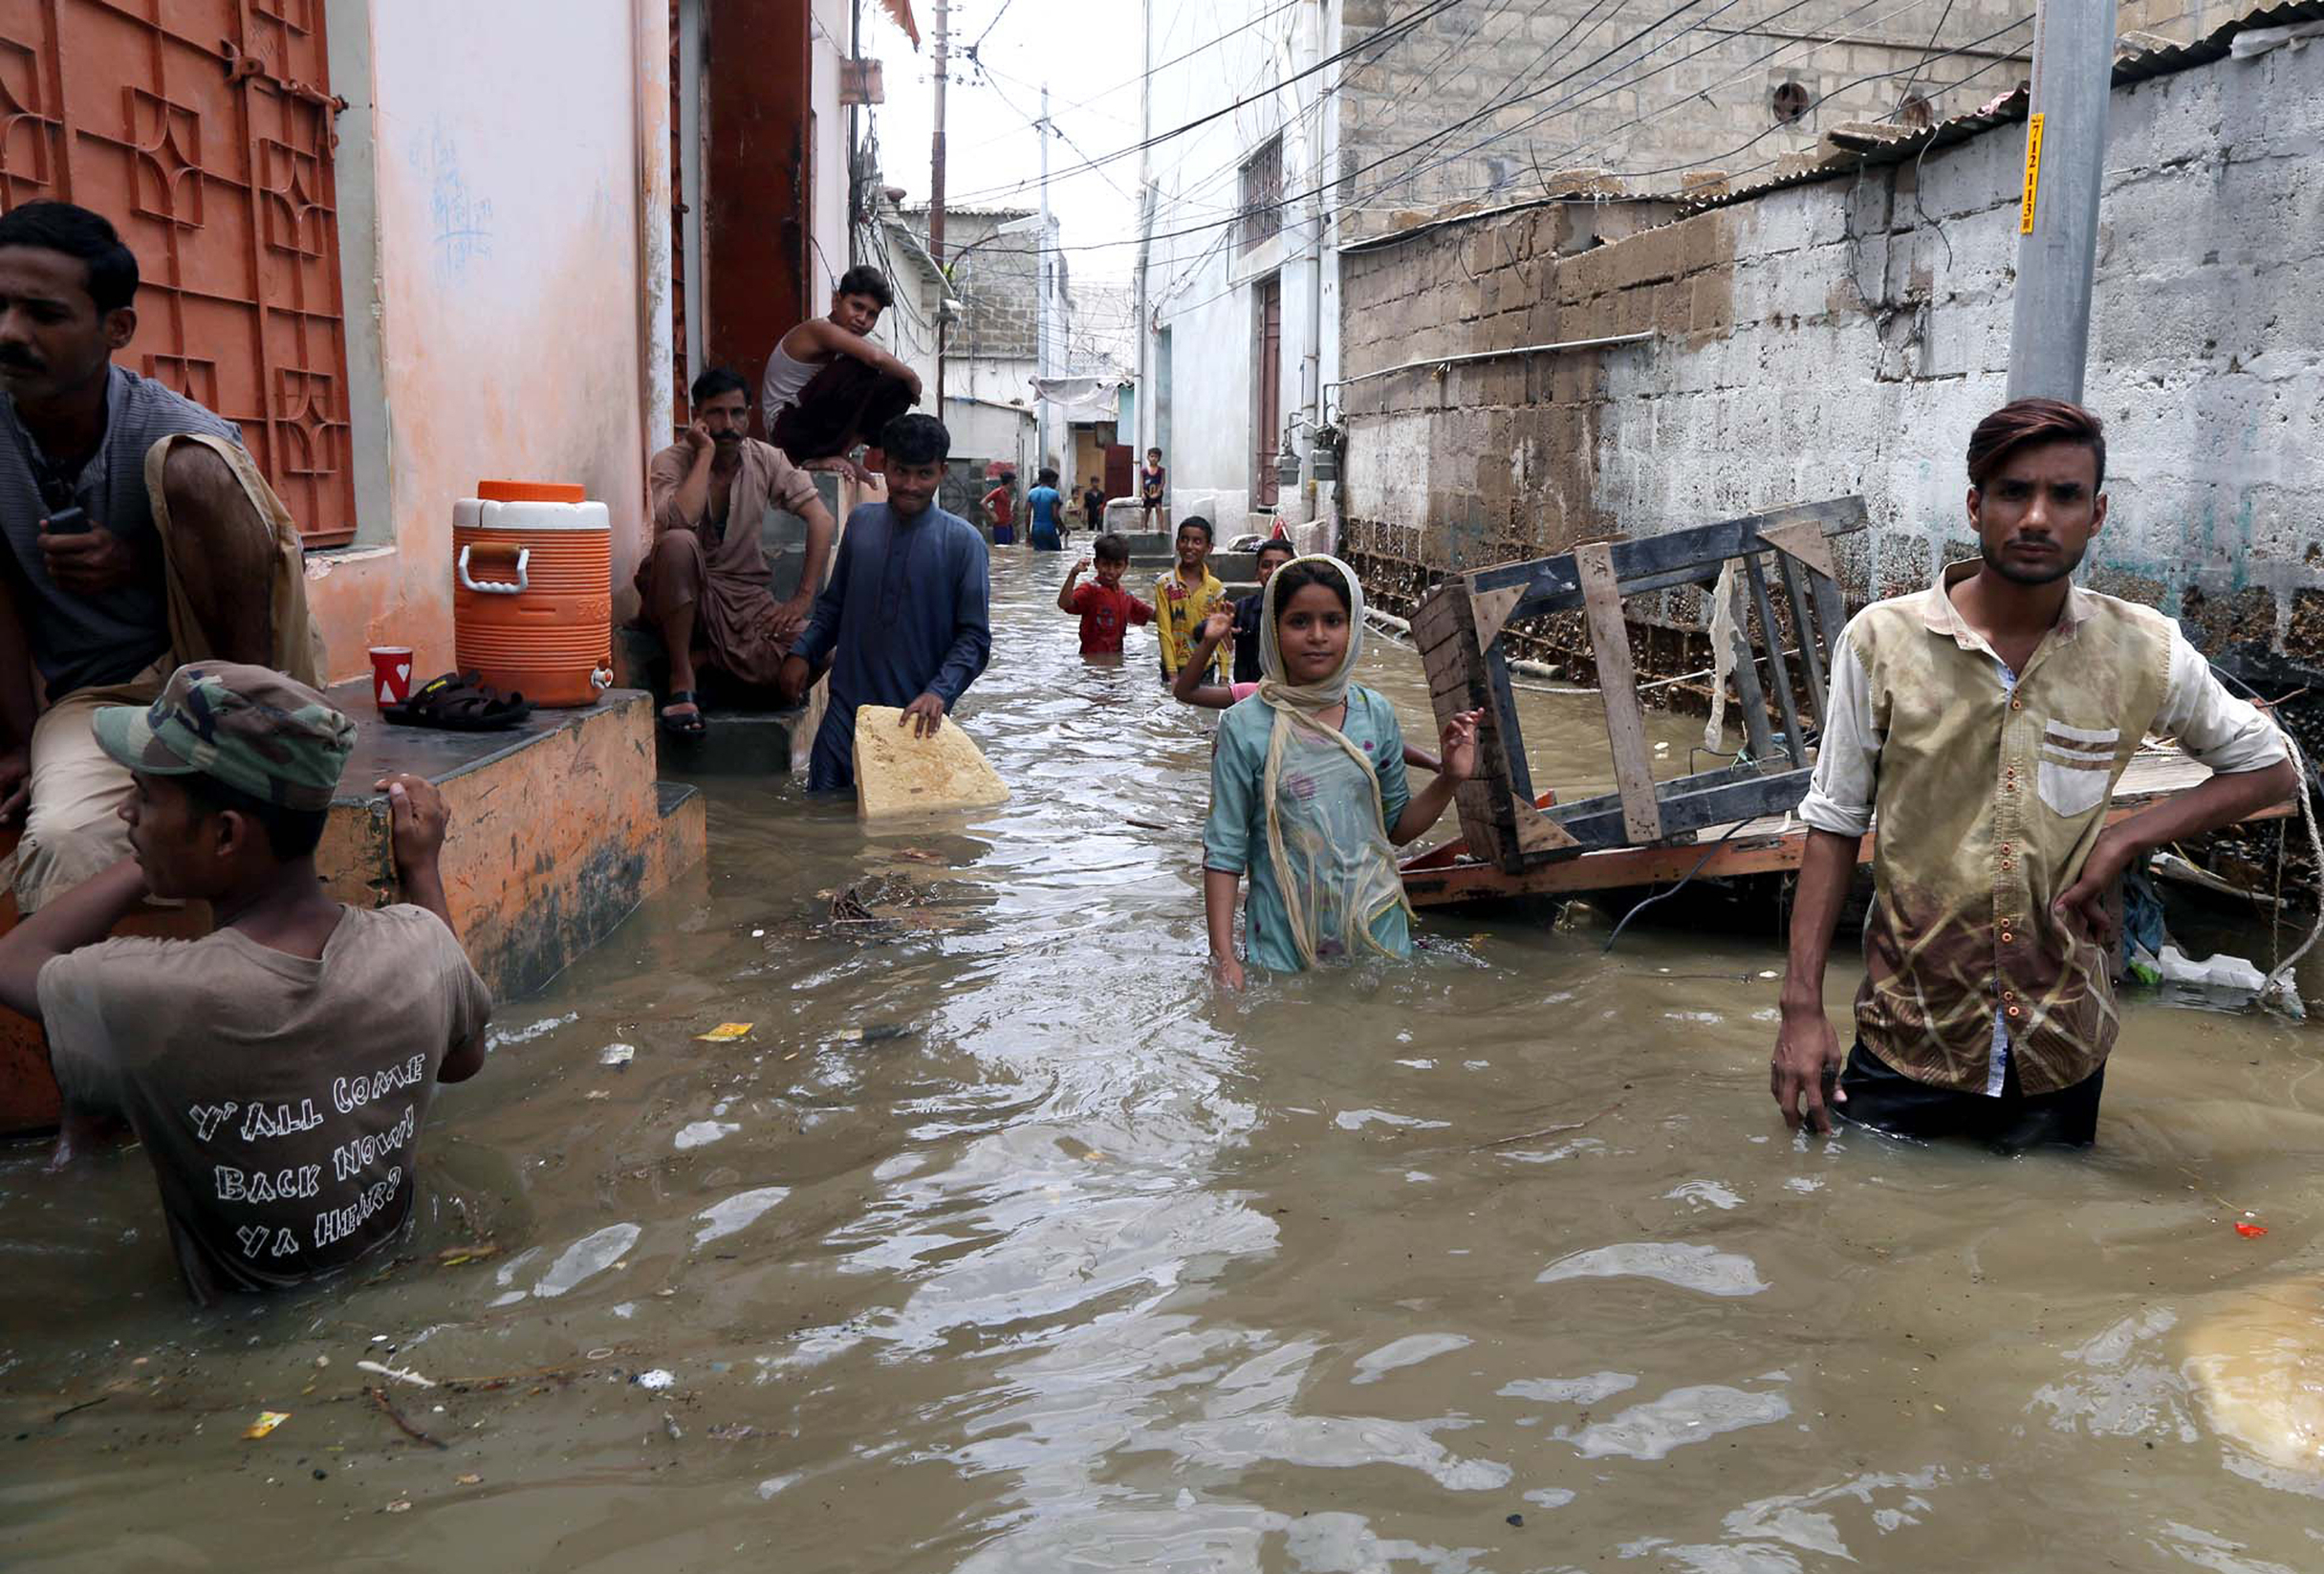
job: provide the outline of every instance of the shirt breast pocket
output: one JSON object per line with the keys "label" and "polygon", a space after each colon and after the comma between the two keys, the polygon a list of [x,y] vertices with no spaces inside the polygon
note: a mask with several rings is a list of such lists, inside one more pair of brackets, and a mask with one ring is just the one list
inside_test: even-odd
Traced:
{"label": "shirt breast pocket", "polygon": [[2119,730],[2077,728],[2053,719],[2045,724],[2038,768],[2038,791],[2045,805],[2061,817],[2077,820],[2097,808],[2106,798],[2114,774],[2115,755],[2119,742]]}

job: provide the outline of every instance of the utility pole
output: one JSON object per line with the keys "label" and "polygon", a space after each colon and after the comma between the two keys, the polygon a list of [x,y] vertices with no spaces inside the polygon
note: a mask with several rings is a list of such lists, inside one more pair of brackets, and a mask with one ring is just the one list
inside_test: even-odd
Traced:
{"label": "utility pole", "polygon": [[[1039,240],[1036,313],[1036,375],[1043,380],[1051,376],[1051,295],[1053,242],[1049,194],[1049,87],[1045,80],[1042,88],[1041,117],[1036,128],[1040,138]],[[1045,392],[1036,387],[1036,471],[1048,464],[1050,428],[1049,401]]]}
{"label": "utility pole", "polygon": [[2009,398],[2044,397],[2078,403],[2082,399],[2117,22],[2116,0],[2037,0],[2008,388]]}
{"label": "utility pole", "polygon": [[947,77],[948,11],[946,0],[936,0],[933,8],[934,120],[931,154],[931,192],[928,230],[928,251],[939,271],[937,320],[935,328],[934,416],[944,420],[945,355],[945,323],[944,303],[950,294],[943,276],[945,173],[945,102]]}
{"label": "utility pole", "polygon": [[1148,269],[1151,248],[1153,205],[1151,153],[1151,77],[1153,62],[1151,28],[1151,0],[1140,0],[1139,9],[1141,74],[1140,82],[1140,145],[1138,183],[1139,241],[1136,265],[1135,298],[1136,419],[1130,435],[1135,462],[1141,464],[1148,432],[1158,430],[1153,410],[1155,379],[1152,366],[1148,299]]}

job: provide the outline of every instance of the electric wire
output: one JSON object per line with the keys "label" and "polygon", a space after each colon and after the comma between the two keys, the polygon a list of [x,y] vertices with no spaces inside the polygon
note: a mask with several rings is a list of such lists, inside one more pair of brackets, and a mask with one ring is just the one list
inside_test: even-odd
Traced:
{"label": "electric wire", "polygon": [[[1107,154],[1093,163],[1110,163],[1168,142],[1269,97],[1295,82],[1328,69],[1379,43],[1402,36],[1463,0],[1422,0],[1415,10],[1387,23],[1339,51],[1274,82],[1263,92],[1240,98],[1220,108]],[[1022,189],[1023,182],[962,194],[960,199],[965,205],[988,199],[994,194]],[[1053,173],[1053,179],[1081,172],[1082,165]]]}

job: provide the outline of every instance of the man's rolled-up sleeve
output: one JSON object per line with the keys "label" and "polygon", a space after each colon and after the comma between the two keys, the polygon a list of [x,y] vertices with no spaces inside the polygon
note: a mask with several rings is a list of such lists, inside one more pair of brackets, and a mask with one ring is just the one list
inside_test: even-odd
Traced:
{"label": "man's rolled-up sleeve", "polygon": [[2155,731],[2176,739],[2189,754],[2220,775],[2239,774],[2267,768],[2290,757],[2285,740],[2274,723],[2248,701],[2232,694],[2183,633],[2173,627],[2169,680],[2163,709],[2157,718]]}
{"label": "man's rolled-up sleeve", "polygon": [[1880,746],[1872,712],[1869,678],[1851,626],[1835,649],[1828,696],[1828,715],[1818,745],[1810,788],[1796,810],[1799,819],[1813,828],[1859,838],[1871,828]]}

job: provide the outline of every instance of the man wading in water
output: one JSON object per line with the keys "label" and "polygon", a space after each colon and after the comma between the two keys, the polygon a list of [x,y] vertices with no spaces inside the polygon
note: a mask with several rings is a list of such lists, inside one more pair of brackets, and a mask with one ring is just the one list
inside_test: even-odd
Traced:
{"label": "man wading in water", "polygon": [[[2152,609],[2074,587],[2070,577],[2106,518],[2104,435],[2096,414],[2064,402],[2024,399],[1988,415],[1969,440],[1967,511],[1982,558],[1946,566],[1931,590],[1877,603],[1851,621],[1834,656],[1829,712],[1802,818],[1811,828],[1799,879],[1770,1088],[1789,1126],[1829,1131],[1833,1113],[1897,1136],[1970,1136],[2005,1149],[2093,1142],[2105,1061],[2118,1031],[2108,959],[2117,938],[2109,905],[2122,871],[2157,846],[2240,820],[2292,794],[2297,779],[2272,724],[2226,689],[2175,624]],[[1860,841],[1877,812],[1876,901],[1864,929],[1866,978],[1856,1002],[1857,1044],[1844,1064],[1821,999],[1825,964]],[[2108,828],[2112,786],[2150,730],[2171,735],[2216,775]]]}

